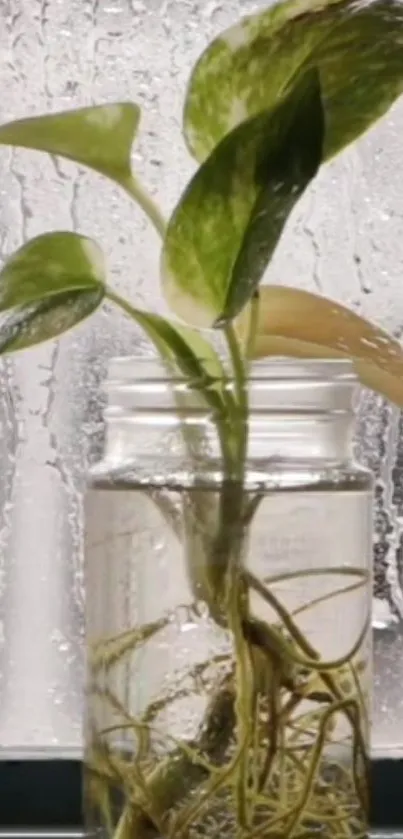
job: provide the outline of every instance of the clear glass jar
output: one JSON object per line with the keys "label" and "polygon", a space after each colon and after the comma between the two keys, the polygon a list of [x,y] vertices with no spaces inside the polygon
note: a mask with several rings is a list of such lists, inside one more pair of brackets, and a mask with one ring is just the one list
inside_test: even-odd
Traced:
{"label": "clear glass jar", "polygon": [[88,666],[86,746],[86,817],[89,830],[118,839],[228,837],[236,839],[364,837],[367,831],[372,523],[372,479],[352,458],[356,380],[348,361],[273,361],[254,364],[249,377],[250,414],[246,472],[241,479],[224,473],[214,413],[182,379],[168,376],[156,361],[125,358],[112,361],[107,384],[105,457],[91,469],[85,508]]}

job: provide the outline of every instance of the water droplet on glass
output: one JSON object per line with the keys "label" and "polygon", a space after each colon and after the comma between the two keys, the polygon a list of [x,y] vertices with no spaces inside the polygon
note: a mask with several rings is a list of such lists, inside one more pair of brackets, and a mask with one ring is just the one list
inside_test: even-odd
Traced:
{"label": "water droplet on glass", "polygon": [[131,0],[131,9],[134,14],[139,14],[145,11],[146,7],[145,2],[142,1],[144,0]]}
{"label": "water droplet on glass", "polygon": [[197,628],[197,624],[194,622],[189,621],[182,624],[181,623],[180,630],[181,632],[185,633]]}

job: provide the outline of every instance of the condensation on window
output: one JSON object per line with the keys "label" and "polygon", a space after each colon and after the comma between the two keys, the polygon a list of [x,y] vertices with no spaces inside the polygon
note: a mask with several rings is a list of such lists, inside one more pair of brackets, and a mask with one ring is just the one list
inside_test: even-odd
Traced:
{"label": "condensation on window", "polygon": [[[82,493],[86,461],[102,439],[102,402],[100,384],[110,355],[144,350],[143,338],[126,320],[107,308],[59,342],[0,362],[0,739],[3,754],[75,754],[81,750],[83,661]],[[135,100],[143,110],[140,134],[133,150],[133,164],[168,214],[194,167],[186,152],[180,130],[183,95],[190,67],[211,37],[240,16],[265,4],[246,0],[33,0],[0,0],[0,120],[104,102]],[[324,168],[294,212],[266,279],[325,293],[347,304],[400,337],[403,323],[403,194],[399,174],[403,168],[403,106],[402,102],[359,143]],[[141,305],[165,310],[158,297],[158,250],[156,236],[127,197],[101,178],[72,164],[21,150],[0,150],[0,258],[4,258],[29,237],[57,228],[78,230],[98,239],[106,251],[111,283]],[[367,392],[361,402],[357,449],[376,474],[376,532],[374,550],[375,695],[373,717],[373,747],[376,752],[403,751],[403,588],[403,455],[401,414]]]}

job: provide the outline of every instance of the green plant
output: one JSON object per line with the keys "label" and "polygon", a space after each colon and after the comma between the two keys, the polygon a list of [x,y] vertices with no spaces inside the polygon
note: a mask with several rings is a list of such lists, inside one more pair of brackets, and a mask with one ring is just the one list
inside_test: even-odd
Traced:
{"label": "green plant", "polygon": [[[212,408],[221,446],[223,477],[211,539],[211,511],[196,494],[186,500],[205,529],[203,561],[188,559],[196,597],[204,599],[214,620],[232,633],[233,653],[226,676],[216,685],[198,743],[175,742],[168,757],[150,764],[149,733],[156,711],[152,706],[142,720],[133,719],[111,694],[105,698],[116,707],[121,723],[137,734],[136,760],[109,753],[103,743],[96,743],[91,761],[91,788],[108,829],[121,839],[155,835],[184,837],[211,800],[217,808],[228,785],[234,790],[236,835],[249,838],[310,835],[304,824],[325,825],[329,837],[363,834],[362,817],[348,813],[352,797],[366,808],[365,708],[359,685],[357,656],[363,635],[346,660],[323,662],[271,590],[272,580],[263,584],[246,571],[243,557],[248,526],[259,498],[250,498],[244,489],[248,420],[248,359],[266,355],[352,358],[361,381],[402,406],[403,402],[403,353],[398,342],[347,309],[319,296],[295,289],[260,285],[290,212],[323,163],[361,135],[388,109],[403,89],[401,53],[403,9],[400,3],[380,0],[361,6],[350,0],[336,0],[321,5],[314,1],[288,0],[240,22],[210,45],[192,72],[184,109],[184,133],[188,148],[200,164],[167,224],[132,172],[129,152],[139,124],[139,109],[131,103],[118,103],[17,121],[0,127],[0,143],[61,155],[93,169],[118,183],[144,211],[162,239],[161,274],[163,291],[177,320],[169,320],[139,309],[107,285],[102,251],[96,243],[77,233],[61,232],[43,235],[22,246],[5,264],[0,274],[0,311],[7,313],[0,330],[0,353],[10,353],[59,335],[96,310],[106,300],[116,304],[143,329],[166,364],[183,375],[200,400]],[[354,758],[351,773],[340,771],[332,798],[321,794],[317,779],[324,746],[336,714],[342,714],[351,728]],[[91,653],[94,679],[101,666],[104,673],[160,629],[160,622],[102,642]],[[256,591],[278,614],[274,626],[257,620],[250,609],[249,591]],[[306,695],[319,705],[310,719],[291,717]],[[219,329],[229,349],[223,360],[205,330]],[[123,788],[128,802],[114,819],[111,788]],[[268,746],[261,730],[262,706],[273,723]],[[297,757],[300,737],[309,737],[310,747],[304,759]],[[287,811],[277,807],[283,795],[295,802]],[[228,744],[236,732],[236,749],[228,759]],[[177,526],[170,511],[165,511],[173,528]],[[187,438],[190,454],[196,441]],[[283,742],[294,743],[281,752]],[[199,790],[201,796],[185,799]]]}

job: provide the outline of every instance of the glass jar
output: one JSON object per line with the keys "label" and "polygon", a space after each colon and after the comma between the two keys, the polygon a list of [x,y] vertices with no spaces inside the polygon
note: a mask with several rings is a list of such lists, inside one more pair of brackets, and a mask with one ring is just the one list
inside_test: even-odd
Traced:
{"label": "glass jar", "polygon": [[372,479],[353,459],[354,405],[357,383],[349,361],[275,361],[255,363],[249,374],[250,410],[246,468],[242,478],[225,473],[214,411],[184,379],[169,376],[156,361],[126,358],[112,361],[107,384],[105,457],[91,469],[85,507],[88,665],[86,741],[86,814],[88,830],[119,839],[230,837],[235,839],[364,837],[367,831],[370,662]]}

